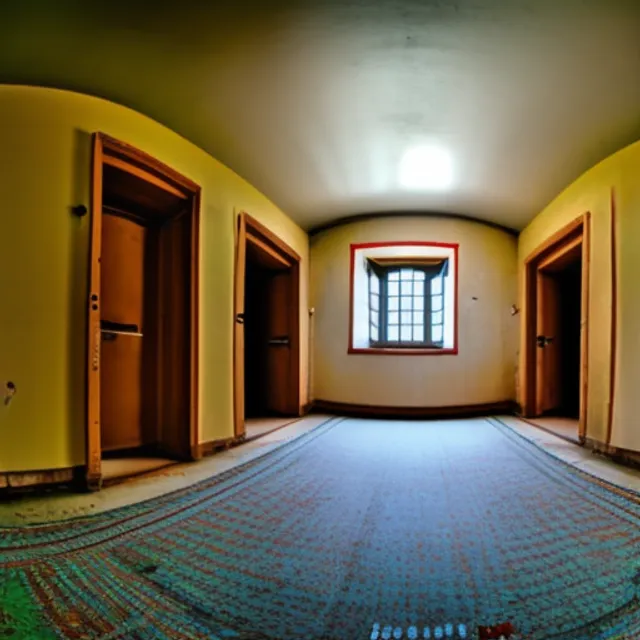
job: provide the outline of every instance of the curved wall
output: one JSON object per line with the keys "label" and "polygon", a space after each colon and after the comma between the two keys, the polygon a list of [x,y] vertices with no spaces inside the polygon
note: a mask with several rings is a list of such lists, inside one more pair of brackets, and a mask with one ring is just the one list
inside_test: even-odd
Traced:
{"label": "curved wall", "polygon": [[[200,149],[153,120],[117,104],[72,92],[21,86],[0,86],[0,121],[2,125],[0,161],[0,391],[8,380],[15,382],[18,391],[8,407],[0,403],[0,472],[58,468],[84,464],[85,330],[89,217],[76,218],[69,212],[72,205],[89,202],[91,147],[91,134],[98,130],[138,147],[202,186],[200,268],[199,438],[201,442],[232,436],[232,369],[234,214],[244,209],[293,247],[302,256],[301,345],[307,346],[308,235],[249,184]],[[301,350],[301,402],[307,402],[307,351]]]}
{"label": "curved wall", "polygon": [[[581,176],[540,213],[520,234],[518,251],[520,299],[524,306],[524,262],[527,256],[558,230],[587,211],[591,212],[591,240],[589,300],[587,423],[587,437],[619,448],[640,451],[640,394],[638,390],[640,377],[640,141],[609,157]],[[615,204],[616,240],[615,262],[617,269],[617,309],[614,393],[610,392],[611,383],[612,261],[611,225],[613,200]],[[609,406],[613,400],[613,419],[611,441],[607,443]]]}
{"label": "curved wall", "polygon": [[[313,348],[312,365],[314,399],[334,402],[395,407],[439,407],[491,403],[514,399],[518,320],[509,313],[517,299],[516,262],[516,238],[506,232],[472,221],[442,217],[390,216],[344,224],[321,232],[311,238],[311,260],[310,297],[315,313],[312,322]],[[394,355],[348,354],[350,253],[351,243],[414,241],[459,243],[459,338],[457,355]]]}

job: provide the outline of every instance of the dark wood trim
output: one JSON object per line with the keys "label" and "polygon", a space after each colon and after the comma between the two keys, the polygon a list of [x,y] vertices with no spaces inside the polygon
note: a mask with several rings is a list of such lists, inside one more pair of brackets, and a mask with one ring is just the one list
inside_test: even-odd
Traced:
{"label": "dark wood trim", "polygon": [[591,212],[586,212],[584,221],[582,245],[581,312],[581,336],[580,375],[581,381],[579,418],[579,437],[582,442],[587,436],[588,413],[588,396],[589,382],[588,378],[589,362],[589,305],[591,262]]}
{"label": "dark wood trim", "polygon": [[[540,264],[565,245],[581,237],[582,247],[582,292],[587,288],[588,293],[590,266],[590,212],[585,212],[554,233],[528,255],[524,263],[525,280],[524,297],[525,306],[523,315],[524,329],[524,365],[522,373],[522,412],[524,417],[534,417],[536,413],[535,405],[536,393],[536,344],[535,340],[537,317],[537,271]],[[582,320],[584,329],[581,339],[581,385],[579,432],[583,437],[587,430],[587,403],[586,394],[588,387],[588,295],[582,301]]]}
{"label": "dark wood trim", "polygon": [[189,342],[189,393],[188,408],[189,450],[184,452],[185,456],[193,456],[198,438],[198,372],[199,338],[199,250],[201,187],[189,179],[150,155],[128,144],[97,131],[93,137],[93,154],[91,196],[91,223],[90,288],[88,298],[88,353],[86,445],[87,449],[86,484],[90,489],[99,489],[101,485],[100,382],[100,293],[101,222],[103,206],[103,165],[110,164],[161,187],[173,194],[190,201],[190,209],[176,214],[169,221],[186,214],[190,217],[190,237]]}
{"label": "dark wood trim", "polygon": [[51,485],[55,485],[76,483],[79,475],[79,471],[83,471],[83,467],[67,467],[57,469],[24,471],[18,472],[6,472],[0,473],[0,489],[4,492],[9,492],[13,490],[21,490],[25,489],[32,490]]}
{"label": "dark wood trim", "polygon": [[[381,355],[404,356],[458,355],[459,317],[459,243],[453,243],[414,241],[397,241],[390,242],[354,243],[350,245],[349,293],[348,343],[346,352],[350,355]],[[453,249],[454,273],[454,343],[452,348],[390,347],[353,347],[353,340],[355,257],[356,251],[370,248],[389,247],[396,246],[419,246]]]}
{"label": "dark wood trim", "polygon": [[200,279],[199,274],[200,268],[200,222],[201,200],[201,188],[197,186],[197,190],[192,193],[191,206],[191,215],[190,290],[190,390],[189,442],[191,446],[199,442],[199,358],[200,352],[199,347]]}
{"label": "dark wood trim", "polygon": [[226,438],[203,442],[196,446],[193,457],[198,458],[206,457],[228,449],[237,444],[243,441],[244,437],[237,437],[235,436]]}
{"label": "dark wood trim", "polygon": [[542,259],[543,255],[549,253],[557,248],[562,244],[573,238],[574,233],[579,234],[584,223],[584,219],[586,214],[582,214],[555,232],[539,245],[529,254],[525,260],[525,265],[533,261]]}
{"label": "dark wood trim", "polygon": [[313,403],[314,402],[310,401],[303,405],[302,406],[300,412],[300,417],[304,417],[311,413],[313,409]]}
{"label": "dark wood trim", "polygon": [[104,133],[98,133],[105,153],[116,158],[124,159],[135,165],[140,169],[145,169],[172,183],[186,191],[185,197],[200,191],[200,186],[188,178],[159,160],[143,151],[127,143],[112,137]]}
{"label": "dark wood trim", "polygon": [[318,399],[313,402],[313,411],[348,416],[372,418],[425,419],[481,416],[499,414],[513,414],[516,408],[515,402],[510,400],[481,404],[447,406],[437,407],[400,407],[344,403]]}
{"label": "dark wood trim", "polygon": [[606,444],[610,445],[612,437],[614,413],[614,408],[616,377],[617,323],[617,242],[616,215],[616,204],[615,191],[612,187],[610,197],[610,231],[611,237],[610,241],[611,281],[611,325],[610,329],[609,396],[609,400],[607,420]]}
{"label": "dark wood trim", "polygon": [[640,469],[640,452],[630,450],[616,447],[606,443],[601,442],[591,438],[586,438],[585,443],[585,447],[597,454],[602,455],[618,464],[636,469]]}
{"label": "dark wood trim", "polygon": [[252,235],[256,235],[281,253],[286,255],[294,261],[298,262],[302,261],[300,255],[284,241],[263,224],[245,212],[240,213],[245,217],[248,232],[251,231]]}
{"label": "dark wood trim", "polygon": [[241,212],[234,221],[235,249],[234,283],[233,332],[233,399],[234,433],[235,438],[243,437],[244,433],[245,409],[245,399],[244,326],[246,266],[246,218]]}
{"label": "dark wood trim", "polygon": [[100,259],[102,227],[103,175],[103,140],[100,134],[93,134],[93,143],[91,193],[91,209],[89,259],[89,289],[87,293],[87,343],[86,416],[86,486],[91,489],[99,489],[101,481],[101,444],[100,421],[100,390],[101,310],[101,274]]}
{"label": "dark wood trim", "polygon": [[516,237],[519,235],[519,231],[510,227],[486,220],[482,220],[469,215],[438,212],[432,212],[400,211],[398,212],[382,212],[364,213],[347,216],[339,218],[328,223],[324,223],[311,228],[308,232],[310,237],[317,235],[323,232],[337,227],[375,219],[394,218],[438,218],[462,220],[469,222],[475,223],[499,230]]}

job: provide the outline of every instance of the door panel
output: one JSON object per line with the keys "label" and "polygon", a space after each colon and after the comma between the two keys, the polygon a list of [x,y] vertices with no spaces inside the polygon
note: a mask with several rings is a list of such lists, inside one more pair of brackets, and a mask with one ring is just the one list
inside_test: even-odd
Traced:
{"label": "door panel", "polygon": [[190,356],[191,335],[190,320],[191,292],[189,287],[191,232],[190,217],[185,215],[170,220],[159,230],[159,254],[158,299],[159,308],[157,385],[159,446],[162,451],[173,457],[187,458],[191,455],[190,446]]}
{"label": "door panel", "polygon": [[[101,286],[102,294],[102,328],[101,355],[102,365],[100,376],[102,450],[112,450],[136,447],[145,444],[142,420],[142,409],[144,381],[143,364],[143,304],[145,273],[145,254],[147,229],[139,224],[123,218],[107,214],[102,216]],[[117,333],[105,331],[105,327],[114,325],[130,326],[129,333]]]}
{"label": "door panel", "polygon": [[145,266],[145,249],[147,229],[141,225],[124,218],[106,214],[103,218],[102,241],[102,320],[125,324],[135,324],[142,331],[143,321]]}
{"label": "door panel", "polygon": [[560,326],[560,312],[559,283],[553,274],[538,270],[536,278],[537,296],[537,312],[536,335],[544,340],[544,346],[538,345],[536,349],[536,416],[558,409],[561,404],[561,348],[562,338]]}
{"label": "door panel", "polygon": [[103,334],[102,351],[101,391],[102,399],[102,451],[139,447],[144,444],[142,418],[143,339],[137,336],[113,334]]}
{"label": "door panel", "polygon": [[291,285],[291,269],[283,272],[274,273],[268,282],[268,292],[267,343],[267,376],[265,382],[267,386],[267,400],[269,412],[284,414],[291,413],[290,391],[291,371],[291,329],[290,325]]}

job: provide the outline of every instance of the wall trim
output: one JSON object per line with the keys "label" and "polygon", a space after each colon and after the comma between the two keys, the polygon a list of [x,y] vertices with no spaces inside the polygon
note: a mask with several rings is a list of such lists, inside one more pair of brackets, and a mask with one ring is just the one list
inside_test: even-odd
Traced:
{"label": "wall trim", "polygon": [[490,403],[433,407],[384,406],[336,402],[328,400],[319,399],[314,401],[312,409],[316,412],[325,412],[354,417],[416,419],[454,418],[461,417],[472,417],[497,414],[513,414],[516,409],[516,403],[512,400],[505,400]]}
{"label": "wall trim", "polygon": [[383,218],[404,218],[408,217],[419,218],[441,218],[459,220],[475,223],[499,230],[516,237],[519,235],[520,231],[504,225],[486,220],[479,219],[469,215],[442,212],[398,211],[384,212],[362,213],[341,217],[327,223],[323,223],[310,228],[307,232],[310,238],[325,231],[338,227],[348,225],[354,223]]}
{"label": "wall trim", "polygon": [[21,471],[17,472],[6,472],[0,473],[0,490],[5,491],[27,489],[32,490],[52,485],[69,484],[76,484],[84,475],[85,465],[69,467],[54,469]]}

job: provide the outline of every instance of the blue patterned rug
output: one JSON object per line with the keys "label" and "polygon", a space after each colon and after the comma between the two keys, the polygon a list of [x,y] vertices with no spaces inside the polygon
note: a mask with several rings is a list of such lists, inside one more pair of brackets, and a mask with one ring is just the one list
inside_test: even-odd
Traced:
{"label": "blue patterned rug", "polygon": [[386,640],[392,638],[476,638],[477,626],[512,621],[519,638],[530,640],[607,640],[639,637],[640,497],[607,485],[553,458],[497,421],[403,422],[334,419],[248,464],[184,490],[154,500],[91,517],[41,526],[0,529],[0,638],[48,639],[57,638],[116,640],[219,638],[299,640]]}

